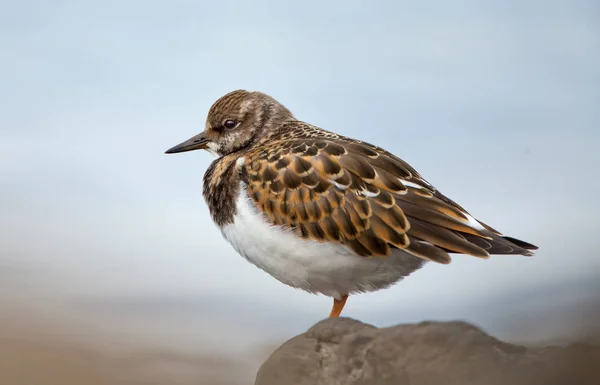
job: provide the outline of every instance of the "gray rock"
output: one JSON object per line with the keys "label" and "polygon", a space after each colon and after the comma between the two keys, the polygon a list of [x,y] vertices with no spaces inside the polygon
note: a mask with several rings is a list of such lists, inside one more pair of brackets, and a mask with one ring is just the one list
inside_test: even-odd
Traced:
{"label": "gray rock", "polygon": [[306,332],[287,341],[268,358],[258,372],[255,385],[426,385],[441,384],[516,385],[600,384],[600,347],[585,345],[571,345],[566,347],[532,348],[505,343],[490,336],[474,326],[463,322],[427,322],[380,329],[348,318],[322,320]]}

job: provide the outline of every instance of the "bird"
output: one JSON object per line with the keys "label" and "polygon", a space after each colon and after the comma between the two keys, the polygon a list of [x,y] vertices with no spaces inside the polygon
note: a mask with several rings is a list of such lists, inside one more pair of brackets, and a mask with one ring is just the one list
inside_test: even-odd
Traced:
{"label": "bird", "polygon": [[204,131],[165,151],[170,154],[202,149],[216,157],[204,174],[202,193],[212,219],[226,240],[242,257],[284,284],[314,294],[319,294],[334,298],[329,318],[339,317],[349,296],[389,288],[429,262],[447,264],[451,262],[450,253],[482,258],[500,254],[532,255],[537,246],[503,234],[473,216],[457,203],[445,196],[406,162],[381,147],[327,130],[297,119],[287,107],[265,93],[240,89],[228,93],[216,100],[208,111]]}

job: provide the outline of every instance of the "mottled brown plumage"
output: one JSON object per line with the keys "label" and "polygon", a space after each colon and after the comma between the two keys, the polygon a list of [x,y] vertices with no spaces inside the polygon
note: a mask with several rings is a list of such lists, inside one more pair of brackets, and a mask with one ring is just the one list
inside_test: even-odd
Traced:
{"label": "mottled brown plumage", "polygon": [[442,263],[450,263],[450,253],[465,254],[486,259],[491,254],[514,254],[531,255],[536,246],[504,235],[474,218],[463,208],[439,192],[412,167],[396,156],[377,146],[327,131],[296,119],[288,109],[265,94],[238,90],[224,96],[210,108],[205,132],[168,151],[175,152],[204,148],[218,156],[204,176],[204,194],[214,220],[222,228],[235,222],[239,194],[246,194],[259,214],[271,225],[283,231],[291,231],[299,238],[321,243],[336,244],[349,248],[354,254],[366,258],[388,258],[399,249],[415,257]]}
{"label": "mottled brown plumage", "polygon": [[[381,148],[366,143],[323,131],[306,123],[294,120],[286,122],[269,138],[268,146],[255,146],[244,153],[245,162],[240,172],[250,195],[257,206],[274,224],[288,226],[294,230],[298,236],[324,242],[340,242],[350,247],[359,255],[384,257],[390,255],[390,247],[404,249],[422,258],[444,263],[451,262],[447,252],[452,252],[484,257],[496,252],[531,255],[526,249],[503,238],[500,233],[486,229],[476,229],[471,226],[466,211],[436,190],[405,162]],[[429,242],[428,248],[418,243]]]}

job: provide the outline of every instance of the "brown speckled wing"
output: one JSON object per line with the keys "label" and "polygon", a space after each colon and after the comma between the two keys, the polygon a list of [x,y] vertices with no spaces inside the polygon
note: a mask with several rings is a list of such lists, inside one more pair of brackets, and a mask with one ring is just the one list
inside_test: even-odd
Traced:
{"label": "brown speckled wing", "polygon": [[459,206],[438,192],[404,161],[376,146],[342,137],[314,137],[292,138],[269,143],[269,147],[259,147],[245,154],[245,162],[241,169],[241,176],[255,205],[273,224],[290,227],[299,236],[317,241],[342,243],[361,256],[388,256],[393,248],[403,249],[418,257],[442,263],[450,263],[449,252],[485,257],[492,252],[528,254],[526,242],[520,245],[511,242],[493,229],[479,225]]}

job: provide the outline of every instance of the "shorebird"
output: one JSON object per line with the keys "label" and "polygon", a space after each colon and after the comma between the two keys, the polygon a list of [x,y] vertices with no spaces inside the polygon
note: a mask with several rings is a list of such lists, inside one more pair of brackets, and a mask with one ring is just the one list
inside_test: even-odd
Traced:
{"label": "shorebird", "polygon": [[537,247],[529,243],[504,235],[476,218],[439,191],[406,162],[380,147],[335,133],[296,119],[287,107],[264,93],[237,90],[220,97],[209,110],[204,131],[166,151],[168,154],[203,149],[216,156],[203,177],[203,194],[212,218],[225,238],[240,255],[284,284],[316,294],[321,294],[334,298],[330,317],[339,317],[349,295],[387,288],[423,266],[428,261],[445,264],[452,262],[449,254],[463,254],[481,258],[494,254],[517,254],[530,256]]}

